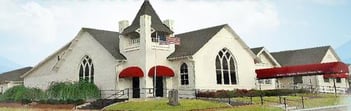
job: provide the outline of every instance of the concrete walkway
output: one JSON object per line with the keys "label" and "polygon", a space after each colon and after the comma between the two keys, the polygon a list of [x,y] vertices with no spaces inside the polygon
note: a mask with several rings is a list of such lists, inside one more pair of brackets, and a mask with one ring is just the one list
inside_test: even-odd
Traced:
{"label": "concrete walkway", "polygon": [[[320,107],[312,108],[304,109],[292,110],[295,111],[351,111],[351,105],[334,105],[336,106],[330,106]],[[349,108],[350,107],[350,110]]]}

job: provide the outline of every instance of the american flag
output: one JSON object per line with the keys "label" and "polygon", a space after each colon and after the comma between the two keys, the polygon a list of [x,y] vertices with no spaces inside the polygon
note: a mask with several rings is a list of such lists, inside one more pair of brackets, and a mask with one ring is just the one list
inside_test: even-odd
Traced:
{"label": "american flag", "polygon": [[180,45],[180,38],[178,37],[167,37],[167,43],[170,44]]}

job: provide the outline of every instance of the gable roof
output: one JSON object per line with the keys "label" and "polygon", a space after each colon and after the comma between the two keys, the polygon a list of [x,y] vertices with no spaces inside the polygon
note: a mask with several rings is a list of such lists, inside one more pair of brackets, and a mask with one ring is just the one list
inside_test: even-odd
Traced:
{"label": "gable roof", "polygon": [[[318,47],[302,49],[292,50],[276,52],[271,53],[278,62],[283,66],[299,65],[306,64],[312,64],[321,63],[325,55],[329,49],[332,49],[331,46],[321,46],[323,47]],[[333,52],[338,59],[339,59],[335,53]]]}
{"label": "gable roof", "polygon": [[260,52],[265,48],[263,47],[258,47],[254,48],[249,49],[257,56],[259,52]]}
{"label": "gable roof", "polygon": [[170,58],[181,57],[190,56],[194,54],[203,46],[216,34],[223,28],[228,24],[223,24],[225,25],[221,25],[207,28],[189,32],[184,33],[175,35],[175,36],[180,38],[180,41],[181,45],[176,45],[175,47],[175,51],[169,56],[166,58]]}
{"label": "gable roof", "polygon": [[258,47],[254,48],[251,48],[251,51],[259,58],[261,57],[258,57],[262,54],[266,54],[268,57],[273,63],[274,65],[275,63],[275,67],[281,67],[280,63],[276,60],[268,50],[264,47]]}
{"label": "gable roof", "polygon": [[149,1],[150,0],[145,0],[138,12],[133,21],[131,25],[124,29],[125,30],[121,33],[124,34],[125,34],[133,32],[139,28],[140,26],[140,16],[145,15],[145,14],[151,16],[151,27],[157,31],[164,32],[170,34],[174,33],[173,32],[169,27],[162,23],[161,19],[159,17],[153,8]]}
{"label": "gable roof", "polygon": [[31,69],[33,68],[31,67],[25,67],[23,68],[22,68],[11,71],[0,74],[0,82],[3,83],[7,81],[23,81],[23,77],[22,79],[20,76],[25,73]]}
{"label": "gable roof", "polygon": [[19,77],[23,78],[30,74],[31,72],[37,69],[42,66],[42,65],[48,61],[52,58],[56,57],[58,53],[59,53],[68,49],[70,49],[68,48],[72,45],[72,41],[74,40],[71,41],[65,45],[55,52],[49,56],[45,58],[45,59],[41,61],[36,65],[28,71],[26,72],[22,75]]}
{"label": "gable roof", "polygon": [[[97,41],[116,59],[122,60],[126,59],[119,51],[119,33],[117,32],[102,30],[87,28],[82,28],[80,32],[79,33],[83,32],[81,31],[85,31],[87,32]],[[40,67],[41,65],[45,63],[49,60],[54,57],[56,57],[57,54],[70,48],[73,43],[74,39],[67,44],[54,53],[49,56],[42,61],[33,68],[21,76],[22,79],[33,71]]]}
{"label": "gable roof", "polygon": [[95,38],[108,52],[116,59],[122,60],[127,59],[120,53],[119,44],[119,33],[117,32],[102,30],[95,29],[89,28],[83,28],[81,29],[87,32]]}

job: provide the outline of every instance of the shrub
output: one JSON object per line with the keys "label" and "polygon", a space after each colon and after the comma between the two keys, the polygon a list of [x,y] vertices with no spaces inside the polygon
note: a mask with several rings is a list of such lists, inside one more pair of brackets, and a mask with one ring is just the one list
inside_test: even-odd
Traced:
{"label": "shrub", "polygon": [[234,93],[236,97],[239,97],[248,96],[249,92],[248,94],[249,91],[245,89],[235,89],[234,92],[236,93]]}
{"label": "shrub", "polygon": [[253,89],[252,89],[248,91],[247,96],[252,96],[250,97],[257,96],[258,96],[262,94],[262,91]]}
{"label": "shrub", "polygon": [[207,92],[199,92],[195,95],[198,97],[215,97],[215,92],[209,91],[205,91]]}
{"label": "shrub", "polygon": [[57,100],[61,100],[67,103],[67,101],[75,101],[91,99],[96,99],[100,98],[100,91],[97,86],[93,83],[82,81],[83,82],[78,82],[72,83],[68,82],[62,83],[52,83],[49,87],[47,91],[48,98],[50,101]]}
{"label": "shrub", "polygon": [[88,82],[84,81],[80,82],[77,83],[80,93],[78,94],[82,96],[78,99],[85,99],[83,100],[92,99],[96,99],[100,98],[101,95],[100,92],[99,88],[93,83]]}
{"label": "shrub", "polygon": [[223,90],[217,90],[215,93],[215,97],[220,98],[224,98],[228,97],[228,96],[227,92],[229,91]]}
{"label": "shrub", "polygon": [[84,82],[74,82],[76,83],[64,82],[52,83],[49,87],[47,91],[45,92],[37,88],[27,88],[22,85],[11,87],[13,88],[7,89],[5,93],[0,96],[0,101],[12,102],[16,102],[29,103],[33,101],[36,101],[40,103],[55,104],[73,104],[71,103],[77,104],[82,103],[85,101],[83,100],[92,99],[99,99],[100,97],[100,91],[97,86],[93,83],[82,81]]}
{"label": "shrub", "polygon": [[20,86],[15,86],[5,91],[5,93],[1,96],[1,100],[4,101],[13,102],[17,102],[28,103],[32,101],[39,100],[45,97],[45,93],[41,90],[36,88],[27,88],[22,85],[18,85]]}

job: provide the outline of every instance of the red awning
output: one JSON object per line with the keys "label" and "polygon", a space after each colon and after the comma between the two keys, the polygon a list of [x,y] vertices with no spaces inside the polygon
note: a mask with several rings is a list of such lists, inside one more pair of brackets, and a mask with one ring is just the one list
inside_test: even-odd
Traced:
{"label": "red awning", "polygon": [[[174,75],[174,73],[172,69],[168,67],[164,66],[156,66],[156,76],[159,77],[173,77]],[[155,66],[153,67],[149,70],[148,75],[149,77],[153,77],[155,72]]]}
{"label": "red awning", "polygon": [[348,74],[346,73],[342,73],[340,74],[327,74],[323,75],[323,78],[348,78]]}
{"label": "red awning", "polygon": [[138,67],[134,66],[133,67],[129,67],[122,70],[119,75],[119,78],[134,77],[143,77],[144,74],[143,73],[142,69]]}
{"label": "red awning", "polygon": [[258,79],[281,78],[282,77],[301,76],[317,75],[332,74],[348,73],[349,72],[348,67],[347,65],[341,62],[331,62],[329,63],[311,64],[301,65],[291,66],[276,68],[260,69],[256,70],[257,78]]}

